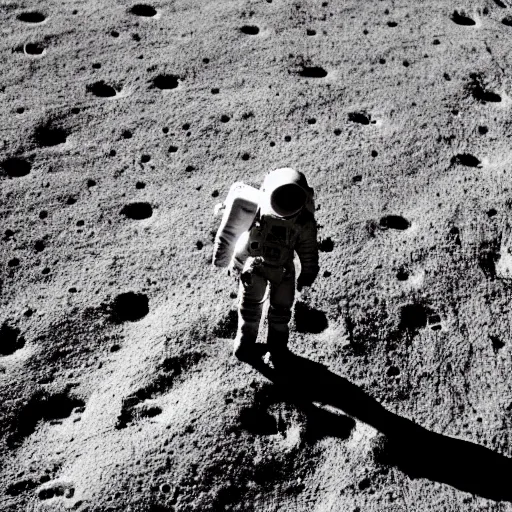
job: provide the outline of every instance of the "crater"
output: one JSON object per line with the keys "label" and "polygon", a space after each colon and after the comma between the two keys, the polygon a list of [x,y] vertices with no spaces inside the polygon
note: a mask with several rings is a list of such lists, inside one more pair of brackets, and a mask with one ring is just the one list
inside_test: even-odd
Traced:
{"label": "crater", "polygon": [[128,12],[134,15],[144,17],[154,17],[157,13],[156,9],[152,6],[147,4],[136,4],[130,8]]}
{"label": "crater", "polygon": [[241,32],[248,35],[257,35],[260,31],[259,27],[258,27],[254,25],[245,25],[240,28],[240,30]]}
{"label": "crater", "polygon": [[323,332],[328,326],[328,321],[326,315],[322,311],[312,308],[303,302],[297,301],[294,309],[295,323],[297,331],[301,333],[308,333],[317,334]]}
{"label": "crater", "polygon": [[468,84],[467,89],[476,100],[483,103],[490,102],[495,102],[493,103],[501,102],[501,96],[498,94],[493,92],[486,89],[482,83],[482,78],[480,74],[472,73],[469,77],[473,80]]}
{"label": "crater", "polygon": [[31,12],[26,12],[20,13],[17,17],[17,19],[23,22],[30,23],[42,23],[46,18],[46,16],[40,12],[36,11],[29,11]]}
{"label": "crater", "polygon": [[29,174],[31,170],[31,166],[30,162],[24,159],[16,157],[12,157],[5,160],[0,164],[6,175],[12,178],[16,178],[25,176]]}
{"label": "crater", "polygon": [[41,126],[37,127],[34,133],[34,139],[37,144],[41,147],[49,147],[59,145],[65,143],[67,139],[68,133],[65,129],[58,127],[53,127],[46,125]]}
{"label": "crater", "polygon": [[25,342],[24,338],[20,334],[20,330],[16,328],[12,327],[4,322],[0,328],[0,356],[4,356],[9,355],[20,349],[24,346]]}
{"label": "crater", "polygon": [[461,154],[457,154],[451,158],[451,165],[458,164],[470,167],[477,167],[481,165],[481,161],[473,155],[466,153]]}
{"label": "crater", "polygon": [[136,220],[140,220],[148,218],[152,216],[153,211],[152,207],[149,203],[145,202],[135,202],[126,205],[122,208],[120,213],[128,218]]}
{"label": "crater", "polygon": [[274,435],[278,433],[278,427],[276,418],[266,411],[251,407],[243,409],[240,413],[239,419],[241,427],[245,430],[256,435]]}
{"label": "crater", "polygon": [[500,0],[494,0],[494,3],[500,7],[502,8],[506,8],[507,6]]}
{"label": "crater", "polygon": [[382,229],[386,229],[405,230],[409,228],[411,224],[409,221],[402,216],[398,215],[386,215],[380,219],[379,224]]}
{"label": "crater", "polygon": [[45,48],[43,44],[39,43],[26,43],[24,47],[24,53],[27,55],[42,55],[45,50]]}
{"label": "crater", "polygon": [[149,301],[147,295],[142,293],[137,293],[130,291],[131,292],[122,293],[116,296],[112,304],[112,313],[111,317],[114,322],[119,323],[127,321],[134,322],[144,318],[149,312]]}
{"label": "crater", "polygon": [[365,125],[369,125],[371,120],[371,116],[366,114],[367,113],[359,112],[353,112],[348,114],[348,117],[349,121]]}
{"label": "crater", "polygon": [[153,79],[153,86],[161,90],[165,90],[174,89],[178,87],[179,83],[179,77],[175,75],[169,74],[161,74]]}
{"label": "crater", "polygon": [[324,68],[317,66],[302,66],[302,69],[298,72],[299,76],[307,78],[322,78],[326,77],[328,73]]}
{"label": "crater", "polygon": [[459,13],[456,9],[451,16],[450,19],[455,23],[459,25],[466,26],[472,26],[476,24],[474,20],[462,13]]}
{"label": "crater", "polygon": [[86,91],[98,97],[105,98],[109,97],[113,97],[117,95],[117,91],[111,86],[107,84],[102,80],[86,86]]}
{"label": "crater", "polygon": [[511,27],[512,27],[512,16],[508,16],[504,18],[503,18],[501,22],[505,25]]}
{"label": "crater", "polygon": [[427,308],[420,304],[409,304],[402,306],[400,312],[400,321],[399,328],[411,331],[415,331],[424,327],[427,325],[428,313]]}
{"label": "crater", "polygon": [[332,252],[334,248],[334,244],[333,240],[329,237],[326,238],[321,240],[319,244],[319,250],[323,252]]}

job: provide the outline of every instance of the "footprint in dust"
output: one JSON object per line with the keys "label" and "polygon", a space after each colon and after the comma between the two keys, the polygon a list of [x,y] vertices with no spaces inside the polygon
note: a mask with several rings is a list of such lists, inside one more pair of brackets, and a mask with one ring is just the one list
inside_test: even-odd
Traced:
{"label": "footprint in dust", "polygon": [[166,358],[162,361],[159,373],[154,378],[148,385],[130,394],[122,400],[121,410],[116,423],[115,428],[119,430],[124,428],[145,418],[152,418],[160,415],[163,411],[157,402],[158,397],[165,393],[172,388],[176,380],[181,376],[183,372],[189,370],[197,365],[203,357],[202,353],[192,352],[179,356]]}
{"label": "footprint in dust", "polygon": [[41,488],[39,490],[37,494],[38,498],[43,501],[55,498],[64,497],[62,498],[70,499],[74,497],[75,491],[73,484],[66,482],[51,482],[53,483],[46,484]]}
{"label": "footprint in dust", "polygon": [[41,421],[53,424],[60,424],[65,419],[77,412],[77,408],[82,411],[86,404],[82,399],[72,395],[67,391],[50,394],[46,392],[38,392],[31,397],[18,414],[15,431],[10,440],[11,445],[15,445],[27,438],[36,430],[37,426]]}

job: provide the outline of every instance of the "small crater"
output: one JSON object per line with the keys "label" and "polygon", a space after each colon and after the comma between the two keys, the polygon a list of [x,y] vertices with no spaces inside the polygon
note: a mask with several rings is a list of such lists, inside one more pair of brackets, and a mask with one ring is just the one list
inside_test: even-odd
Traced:
{"label": "small crater", "polygon": [[111,36],[115,38],[119,37],[119,35],[120,35],[118,31],[114,30],[113,29],[110,33]]}
{"label": "small crater", "polygon": [[66,143],[68,133],[65,129],[58,127],[54,127],[47,125],[42,125],[37,127],[34,133],[34,139],[37,144],[41,147],[50,147]]}
{"label": "small crater", "polygon": [[174,153],[178,151],[178,147],[173,145],[171,145],[168,150],[169,153]]}
{"label": "small crater", "polygon": [[386,373],[388,377],[397,377],[400,373],[400,369],[396,366],[392,365],[388,368]]}
{"label": "small crater", "polygon": [[354,113],[349,113],[348,116],[349,121],[365,125],[369,125],[371,120],[371,116],[366,114],[362,112],[352,112]]}
{"label": "small crater", "polygon": [[86,91],[92,94],[97,97],[105,98],[110,97],[114,97],[117,95],[117,91],[111,86],[107,84],[102,80],[86,86]]}
{"label": "small crater", "polygon": [[232,309],[221,319],[215,327],[213,331],[213,335],[217,337],[222,338],[231,339],[236,335],[238,323],[238,313],[236,309]]}
{"label": "small crater", "polygon": [[240,30],[241,32],[248,35],[257,35],[260,31],[259,27],[258,27],[254,25],[245,25],[240,28]]}
{"label": "small crater", "polygon": [[48,212],[44,210],[39,213],[39,218],[43,220],[47,218],[48,214]]}
{"label": "small crater", "polygon": [[512,27],[512,16],[508,16],[504,18],[503,18],[501,22],[505,25],[511,27]]}
{"label": "small crater", "polygon": [[127,321],[133,322],[144,318],[149,312],[149,301],[147,295],[142,293],[126,292],[127,293],[122,293],[116,296],[112,304],[112,313],[111,317],[114,322],[119,323]]}
{"label": "small crater", "polygon": [[24,346],[25,342],[24,338],[20,334],[20,330],[16,328],[10,326],[4,322],[0,328],[0,356],[4,356],[9,355],[20,349]]}
{"label": "small crater", "polygon": [[256,435],[274,435],[279,432],[276,418],[267,412],[256,408],[245,408],[240,413],[239,419],[241,427],[245,430]]}
{"label": "small crater", "polygon": [[250,159],[250,154],[248,153],[243,153],[241,157],[242,160],[247,161]]}
{"label": "small crater", "polygon": [[400,314],[400,319],[399,328],[404,329],[410,331],[415,331],[424,327],[427,325],[428,312],[426,307],[420,304],[408,304],[401,307]]}
{"label": "small crater", "polygon": [[501,340],[498,336],[493,335],[489,335],[489,337],[491,341],[494,352],[496,353],[505,346],[505,342]]}
{"label": "small crater", "polygon": [[478,132],[480,135],[484,135],[488,133],[488,127],[484,126],[479,126],[478,128]]}
{"label": "small crater", "polygon": [[456,10],[455,10],[451,16],[450,19],[455,23],[459,25],[466,26],[472,26],[476,24],[474,20],[464,14],[460,13]]}
{"label": "small crater", "polygon": [[144,189],[146,185],[144,182],[138,181],[135,186],[136,186],[136,189]]}
{"label": "small crater", "polygon": [[230,117],[227,115],[222,115],[220,119],[221,122],[226,123],[230,121]]}
{"label": "small crater", "polygon": [[490,219],[491,218],[497,215],[497,210],[494,208],[492,208],[487,211],[487,215]]}
{"label": "small crater", "polygon": [[297,301],[294,309],[295,323],[297,331],[303,333],[308,333],[317,334],[323,332],[328,326],[328,321],[326,315],[321,311],[310,307],[303,302]]}
{"label": "small crater", "polygon": [[153,210],[150,204],[146,202],[136,202],[125,205],[120,212],[120,213],[128,218],[136,220],[140,220],[148,218],[152,216]]}
{"label": "small crater", "polygon": [[382,229],[386,229],[405,230],[409,228],[411,224],[410,221],[399,215],[386,215],[380,219],[379,224]]}
{"label": "small crater", "polygon": [[362,175],[356,175],[352,177],[352,182],[354,183],[358,183],[362,182]]}
{"label": "small crater", "polygon": [[469,167],[477,167],[481,165],[481,161],[473,155],[466,153],[461,154],[457,154],[451,158],[451,165],[460,164]]}
{"label": "small crater", "polygon": [[495,4],[502,8],[506,8],[507,6],[500,0],[494,0]]}
{"label": "small crater", "polygon": [[177,75],[167,74],[160,74],[154,78],[152,82],[153,86],[161,90],[168,90],[177,88],[179,84],[179,78]]}
{"label": "small crater", "polygon": [[41,252],[45,249],[45,245],[43,241],[41,240],[37,240],[35,243],[34,248],[36,252]]}
{"label": "small crater", "polygon": [[397,27],[398,23],[394,21],[388,21],[387,24],[387,26],[392,28]]}
{"label": "small crater", "polygon": [[220,90],[219,88],[212,88],[211,91],[212,94],[219,94]]}
{"label": "small crater", "polygon": [[329,237],[328,237],[321,240],[318,246],[319,250],[323,252],[332,252],[334,248],[334,244],[333,240]]}
{"label": "small crater", "polygon": [[144,17],[154,17],[157,13],[156,9],[152,6],[147,4],[136,4],[130,8],[128,12],[134,15]]}
{"label": "small crater", "polygon": [[25,176],[29,174],[31,170],[31,166],[30,162],[24,159],[16,157],[12,157],[5,160],[0,164],[6,175],[12,178],[16,178]]}
{"label": "small crater", "polygon": [[307,29],[306,33],[308,37],[309,36],[315,36],[317,32],[316,31],[316,30],[311,29]]}
{"label": "small crater", "polygon": [[7,264],[8,264],[8,267],[14,267],[19,266],[20,262],[20,261],[17,257],[10,259]]}
{"label": "small crater", "polygon": [[141,156],[141,163],[148,163],[151,159],[150,155],[144,154],[142,155]]}
{"label": "small crater", "polygon": [[20,13],[17,17],[17,19],[23,22],[30,23],[42,23],[46,18],[46,16],[40,12],[34,11],[30,11],[32,12],[26,12]]}
{"label": "small crater", "polygon": [[24,53],[27,55],[42,55],[45,50],[45,46],[44,46],[40,43],[26,43],[24,47]]}
{"label": "small crater", "polygon": [[501,102],[501,96],[491,91],[488,91],[483,84],[483,78],[481,74],[477,73],[471,73],[470,75],[471,81],[465,87],[468,92],[478,101],[483,103],[490,102]]}
{"label": "small crater", "polygon": [[407,281],[409,277],[409,272],[405,269],[401,269],[397,272],[396,276],[397,280],[402,281]]}
{"label": "small crater", "polygon": [[376,158],[378,156],[378,152],[376,150],[372,150],[371,153],[372,158]]}
{"label": "small crater", "polygon": [[125,139],[129,139],[133,137],[133,135],[131,131],[129,130],[123,130],[123,133],[122,131],[121,136]]}
{"label": "small crater", "polygon": [[299,76],[307,78],[322,78],[326,77],[328,73],[324,68],[317,66],[302,66],[302,69],[298,72]]}

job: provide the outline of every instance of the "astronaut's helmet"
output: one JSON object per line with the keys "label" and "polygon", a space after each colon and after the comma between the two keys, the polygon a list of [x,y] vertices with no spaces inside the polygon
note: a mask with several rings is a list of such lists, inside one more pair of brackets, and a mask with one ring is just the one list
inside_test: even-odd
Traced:
{"label": "astronaut's helmet", "polygon": [[289,217],[294,215],[300,211],[305,205],[311,190],[307,183],[306,177],[301,173],[291,168],[282,168],[271,171],[265,178],[262,188],[265,198],[272,212],[278,216],[283,217]]}

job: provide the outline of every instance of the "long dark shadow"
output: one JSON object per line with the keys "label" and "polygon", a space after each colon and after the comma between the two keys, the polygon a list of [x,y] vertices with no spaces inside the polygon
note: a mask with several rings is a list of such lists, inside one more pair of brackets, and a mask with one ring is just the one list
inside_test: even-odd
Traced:
{"label": "long dark shadow", "polygon": [[[350,381],[330,371],[323,365],[293,354],[277,371],[260,361],[251,363],[254,368],[285,391],[287,395],[302,400],[313,401],[331,405],[339,409],[348,415],[373,427],[385,435],[385,443],[378,461],[396,467],[412,478],[424,478],[450,485],[460,490],[498,501],[512,501],[512,485],[510,479],[512,472],[512,460],[480,445],[432,432],[407,419],[388,411],[376,400]],[[333,421],[338,418],[336,414],[331,414]]]}

